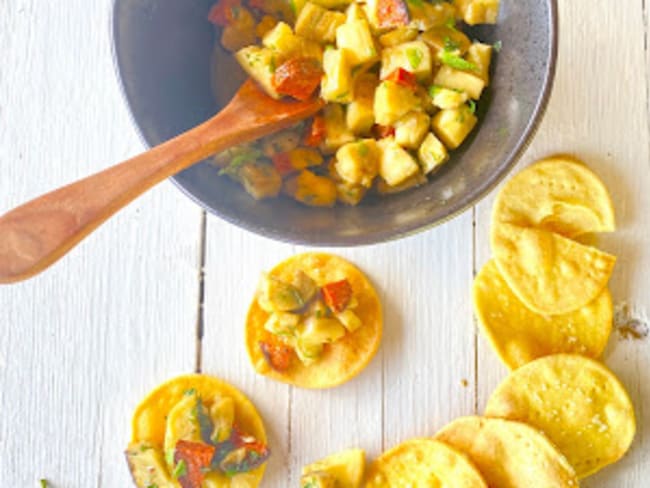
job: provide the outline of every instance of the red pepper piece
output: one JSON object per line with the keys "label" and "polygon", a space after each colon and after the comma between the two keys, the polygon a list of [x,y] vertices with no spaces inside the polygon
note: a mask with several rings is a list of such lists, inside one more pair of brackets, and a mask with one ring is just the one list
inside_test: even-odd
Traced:
{"label": "red pepper piece", "polygon": [[394,82],[401,85],[414,89],[418,86],[416,78],[414,74],[409,71],[402,68],[397,68],[386,76],[385,80]]}
{"label": "red pepper piece", "polygon": [[395,28],[408,25],[410,20],[408,8],[404,0],[377,0],[376,13],[380,28]]}
{"label": "red pepper piece", "polygon": [[281,176],[284,176],[296,170],[291,163],[289,153],[285,152],[275,154],[272,158],[272,161],[274,166]]}
{"label": "red pepper piece", "polygon": [[202,443],[179,440],[175,446],[174,455],[174,461],[176,465],[182,461],[185,465],[185,473],[177,478],[183,488],[200,488],[205,478],[205,472],[209,471],[216,448],[214,446]]}
{"label": "red pepper piece", "polygon": [[280,95],[287,95],[299,100],[304,101],[309,100],[320,84],[323,73],[321,66],[315,59],[307,58],[292,58],[285,62],[276,69],[274,73],[272,82],[274,87]]}
{"label": "red pepper piece", "polygon": [[312,147],[319,147],[324,140],[326,135],[326,128],[325,121],[324,117],[320,116],[315,116],[311,125],[308,129],[308,131],[305,136],[304,141],[305,145]]}
{"label": "red pepper piece", "polygon": [[259,345],[263,355],[269,365],[276,371],[284,371],[288,369],[291,363],[291,348],[279,342],[269,340],[267,341],[261,341]]}
{"label": "red pepper piece", "polygon": [[394,127],[390,126],[386,126],[375,124],[372,128],[373,134],[378,138],[383,138],[390,137],[395,135],[395,131]]}
{"label": "red pepper piece", "polygon": [[335,313],[340,313],[346,308],[352,297],[353,292],[349,280],[345,279],[340,281],[327,284],[320,289],[324,300],[328,307]]}
{"label": "red pepper piece", "polygon": [[241,4],[241,0],[219,0],[211,9],[208,15],[208,20],[212,23],[219,26],[224,27],[232,23],[236,19],[236,15],[232,8],[238,8]]}

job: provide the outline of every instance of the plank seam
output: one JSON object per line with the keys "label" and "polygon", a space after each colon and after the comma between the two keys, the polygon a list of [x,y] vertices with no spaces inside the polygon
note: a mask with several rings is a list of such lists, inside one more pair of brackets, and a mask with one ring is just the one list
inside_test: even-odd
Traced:
{"label": "plank seam", "polygon": [[204,308],[205,296],[205,278],[206,256],[207,226],[207,220],[206,211],[202,211],[201,216],[199,244],[198,301],[197,311],[196,334],[196,356],[195,373],[201,373],[202,369],[202,344],[204,333],[204,324],[205,312]]}
{"label": "plank seam", "polygon": [[[471,320],[473,331],[474,370],[473,405],[474,414],[478,414],[478,388],[479,378],[478,374],[479,366],[478,337],[478,332],[477,323],[473,311],[473,307],[471,307]],[[477,254],[477,233],[476,210],[476,206],[472,206],[472,279],[476,278],[477,270],[477,264],[476,260]]]}
{"label": "plank seam", "polygon": [[[646,129],[648,134],[650,134],[650,63],[648,57],[648,6],[646,0],[641,0],[641,10],[643,17],[643,49],[645,69],[645,97]],[[650,150],[650,140],[648,143],[648,147]]]}

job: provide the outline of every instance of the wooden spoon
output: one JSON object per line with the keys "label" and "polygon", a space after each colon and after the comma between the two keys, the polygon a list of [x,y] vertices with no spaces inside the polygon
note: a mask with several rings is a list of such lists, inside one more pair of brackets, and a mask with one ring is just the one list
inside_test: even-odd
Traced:
{"label": "wooden spoon", "polygon": [[42,271],[55,262],[112,215],[154,185],[204,159],[237,144],[248,142],[290,126],[316,113],[324,105],[319,99],[303,102],[291,102],[274,100],[261,91],[253,81],[247,80],[224,109],[208,121],[136,157],[35,199],[9,212],[0,218],[0,283],[11,283],[26,279]]}

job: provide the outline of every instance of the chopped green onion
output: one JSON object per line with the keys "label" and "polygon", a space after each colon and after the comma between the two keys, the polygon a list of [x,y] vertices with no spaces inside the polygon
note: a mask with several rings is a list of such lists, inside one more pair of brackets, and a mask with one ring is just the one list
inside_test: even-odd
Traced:
{"label": "chopped green onion", "polygon": [[468,71],[479,71],[477,66],[473,62],[468,61],[454,53],[444,50],[439,53],[439,58],[442,63],[456,69]]}
{"label": "chopped green onion", "polygon": [[476,103],[474,100],[470,100],[468,103],[470,112],[473,114],[477,113],[476,112]]}
{"label": "chopped green onion", "polygon": [[417,69],[421,63],[423,56],[422,52],[416,48],[410,48],[406,50],[406,56],[410,65],[413,69]]}
{"label": "chopped green onion", "polygon": [[178,479],[185,476],[187,473],[187,468],[186,464],[184,460],[180,460],[173,470],[173,477],[174,479]]}
{"label": "chopped green onion", "polygon": [[501,50],[503,46],[503,44],[501,40],[497,40],[493,45],[493,48],[495,52],[499,53]]}
{"label": "chopped green onion", "polygon": [[433,98],[435,98],[442,90],[444,88],[438,85],[431,85],[433,86],[429,87],[429,95]]}
{"label": "chopped green onion", "polygon": [[447,51],[456,51],[460,50],[460,46],[459,43],[451,39],[450,37],[446,36],[444,39],[444,50]]}

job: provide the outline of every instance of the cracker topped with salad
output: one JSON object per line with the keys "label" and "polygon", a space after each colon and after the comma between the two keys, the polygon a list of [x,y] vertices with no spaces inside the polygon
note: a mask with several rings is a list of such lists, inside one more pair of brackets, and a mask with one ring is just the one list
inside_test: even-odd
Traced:
{"label": "cracker topped with salad", "polygon": [[490,81],[490,67],[495,46],[471,40],[460,25],[496,24],[500,0],[219,0],[210,11],[209,18],[219,29],[221,46],[232,53],[245,72],[271,97],[305,100],[318,96],[326,102],[324,109],[309,121],[250,144],[233,148],[214,157],[222,172],[237,181],[257,200],[285,194],[309,206],[356,205],[368,194],[386,195],[424,184],[450,157],[449,152],[459,147],[473,131],[477,123],[477,104]]}
{"label": "cracker topped with salad", "polygon": [[216,378],[205,375],[194,374],[177,377],[163,384],[150,393],[136,409],[132,423],[132,439],[126,451],[127,460],[135,485],[140,488],[256,488],[261,481],[270,451],[266,444],[266,434],[262,420],[254,405],[236,388]]}
{"label": "cracker topped with salad", "polygon": [[339,257],[322,253],[308,253],[293,256],[262,276],[258,289],[250,308],[246,323],[246,344],[250,360],[258,373],[283,382],[306,388],[328,388],[342,384],[358,374],[370,361],[378,349],[382,333],[382,311],[380,302],[374,289],[362,272],[350,263]]}

